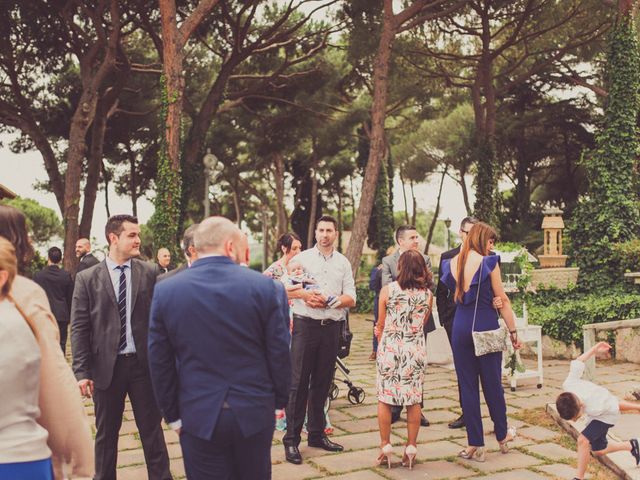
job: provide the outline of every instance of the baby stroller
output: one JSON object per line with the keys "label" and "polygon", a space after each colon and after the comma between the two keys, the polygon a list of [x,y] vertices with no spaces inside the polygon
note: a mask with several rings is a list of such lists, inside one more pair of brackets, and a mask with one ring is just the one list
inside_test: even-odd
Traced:
{"label": "baby stroller", "polygon": [[[347,311],[346,317],[341,330],[338,352],[334,374],[334,379],[329,392],[329,399],[334,400],[339,396],[339,388],[336,382],[337,380],[347,385],[348,389],[347,397],[350,403],[355,405],[363,402],[365,398],[365,393],[362,388],[354,386],[349,377],[350,371],[342,360],[349,355],[351,342],[353,335],[350,331],[349,326],[349,317]],[[340,371],[342,379],[336,379],[335,372]]]}

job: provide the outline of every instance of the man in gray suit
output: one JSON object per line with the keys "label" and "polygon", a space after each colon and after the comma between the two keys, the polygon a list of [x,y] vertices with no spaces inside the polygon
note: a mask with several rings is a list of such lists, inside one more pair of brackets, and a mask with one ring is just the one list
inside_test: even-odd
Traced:
{"label": "man in gray suit", "polygon": [[[398,273],[397,267],[400,256],[403,252],[410,250],[418,250],[418,242],[419,236],[415,226],[409,225],[402,225],[396,229],[395,238],[398,245],[398,249],[393,254],[386,256],[382,259],[382,285],[383,287],[396,280]],[[435,330],[435,322],[431,313],[425,327],[425,337],[428,332]],[[392,423],[399,420],[402,407],[392,407]],[[423,254],[424,259],[430,272],[432,271],[431,261],[428,256]],[[429,422],[422,413],[421,420],[421,426],[429,426]]]}
{"label": "man in gray suit", "polygon": [[73,356],[73,368],[82,396],[93,396],[95,409],[96,427],[95,451],[96,469],[95,480],[116,480],[117,451],[118,437],[125,405],[125,396],[129,396],[142,443],[149,479],[171,480],[168,455],[161,426],[161,416],[152,391],[147,358],[147,343],[150,307],[156,276],[154,266],[134,258],[140,254],[140,229],[136,218],[128,215],[115,215],[108,220],[105,230],[110,252],[105,260],[93,268],[82,271],[76,276],[71,315],[71,337]]}

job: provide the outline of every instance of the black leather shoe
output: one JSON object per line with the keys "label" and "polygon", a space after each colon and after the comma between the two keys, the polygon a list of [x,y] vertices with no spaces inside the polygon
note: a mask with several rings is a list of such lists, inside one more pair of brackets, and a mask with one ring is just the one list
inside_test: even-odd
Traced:
{"label": "black leather shoe", "polygon": [[298,446],[285,446],[285,453],[286,461],[290,463],[297,465],[302,464],[302,457],[299,450]]}
{"label": "black leather shoe", "polygon": [[392,424],[396,422],[400,419],[401,410],[393,409],[392,408],[391,418],[391,422]]}
{"label": "black leather shoe", "polygon": [[321,439],[313,441],[310,440],[308,443],[309,447],[320,448],[327,451],[334,452],[340,452],[344,450],[343,446],[331,441],[326,437],[322,437]]}
{"label": "black leather shoe", "polygon": [[420,425],[424,427],[428,427],[430,424],[430,423],[423,414],[421,414]]}
{"label": "black leather shoe", "polygon": [[465,426],[464,418],[462,414],[460,417],[459,417],[455,420],[449,423],[448,426],[451,429],[456,429],[461,428]]}

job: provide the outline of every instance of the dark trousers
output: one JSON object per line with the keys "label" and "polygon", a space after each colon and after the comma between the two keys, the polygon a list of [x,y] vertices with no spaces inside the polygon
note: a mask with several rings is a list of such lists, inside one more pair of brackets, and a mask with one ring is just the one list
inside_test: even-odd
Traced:
{"label": "dark trousers", "polygon": [[[453,326],[453,321],[443,324],[443,326],[447,334],[448,339],[451,346],[453,350],[452,336]],[[458,392],[459,404],[462,409],[462,397],[460,385],[458,382]]]}
{"label": "dark trousers", "polygon": [[194,436],[183,430],[180,436],[180,441],[184,458],[186,475],[189,480],[264,480],[271,479],[271,449],[274,427],[271,426],[249,437],[243,437],[235,415],[231,409],[222,409],[220,414],[211,440],[204,440]]}
{"label": "dark trousers", "polygon": [[307,430],[309,440],[317,440],[324,437],[325,420],[324,407],[333,378],[337,355],[341,322],[331,322],[325,326],[321,325],[321,321],[294,315],[291,348],[292,372],[292,379],[289,400],[286,410],[287,424],[287,431],[283,439],[284,446],[297,446],[300,442],[302,429],[306,411],[308,414]]}
{"label": "dark trousers", "polygon": [[60,344],[62,349],[63,355],[66,355],[66,346],[68,335],[68,329],[69,323],[67,322],[59,322],[58,324],[60,336]]}
{"label": "dark trousers", "polygon": [[95,407],[96,427],[95,450],[96,474],[93,480],[116,480],[116,473],[118,438],[125,406],[125,398],[128,393],[131,402],[135,420],[142,443],[149,479],[170,480],[169,460],[161,424],[162,419],[153,394],[150,378],[147,369],[139,361],[136,355],[126,356],[119,355],[116,361],[112,382],[106,390],[95,389],[93,398]]}

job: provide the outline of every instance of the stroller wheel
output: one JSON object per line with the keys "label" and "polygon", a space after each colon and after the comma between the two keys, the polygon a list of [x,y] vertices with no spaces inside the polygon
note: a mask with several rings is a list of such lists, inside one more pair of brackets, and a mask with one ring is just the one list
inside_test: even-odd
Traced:
{"label": "stroller wheel", "polygon": [[329,398],[332,400],[338,399],[337,398],[339,394],[339,389],[338,387],[334,382],[331,386],[329,393]]}
{"label": "stroller wheel", "polygon": [[364,401],[365,397],[365,393],[363,389],[358,387],[351,387],[349,390],[348,395],[348,399],[351,404],[360,404]]}

